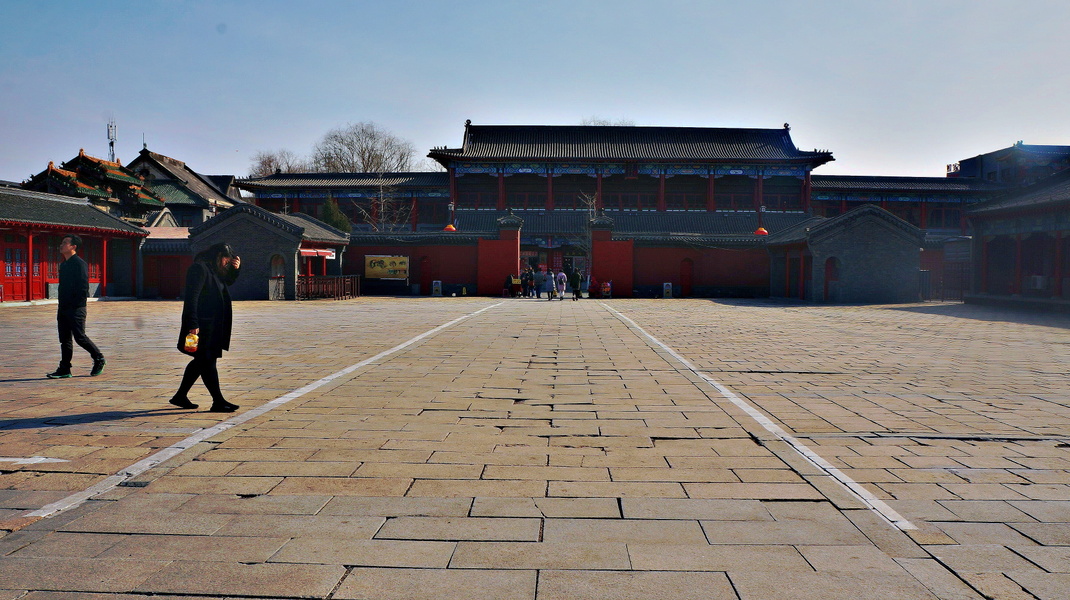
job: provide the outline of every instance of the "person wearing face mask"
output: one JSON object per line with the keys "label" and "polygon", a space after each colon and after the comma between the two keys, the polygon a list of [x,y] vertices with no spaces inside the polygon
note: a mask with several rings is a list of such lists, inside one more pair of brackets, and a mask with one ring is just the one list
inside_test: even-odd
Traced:
{"label": "person wearing face mask", "polygon": [[[221,393],[216,363],[224,350],[229,350],[232,328],[232,312],[231,299],[228,288],[236,279],[239,273],[241,260],[227,243],[217,243],[197,255],[187,273],[181,327],[177,349],[193,358],[186,368],[178,390],[170,401],[176,407],[195,410],[198,406],[186,396],[199,377],[212,397],[211,412],[234,412],[239,406],[227,401]],[[187,337],[191,334],[197,337],[197,343],[191,348],[187,343]]]}

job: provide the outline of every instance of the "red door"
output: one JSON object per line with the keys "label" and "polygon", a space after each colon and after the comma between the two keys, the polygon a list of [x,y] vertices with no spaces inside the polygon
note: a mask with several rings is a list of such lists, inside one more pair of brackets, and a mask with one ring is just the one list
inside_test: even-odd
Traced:
{"label": "red door", "polygon": [[3,287],[3,300],[8,302],[15,301],[25,301],[29,299],[27,293],[27,272],[28,266],[26,244],[26,237],[10,234],[0,238],[0,260],[3,264],[0,273],[0,283]]}
{"label": "red door", "polygon": [[48,270],[48,237],[44,235],[38,235],[33,237],[33,244],[32,271],[30,280],[31,292],[31,299],[37,300],[46,298],[46,282]]}

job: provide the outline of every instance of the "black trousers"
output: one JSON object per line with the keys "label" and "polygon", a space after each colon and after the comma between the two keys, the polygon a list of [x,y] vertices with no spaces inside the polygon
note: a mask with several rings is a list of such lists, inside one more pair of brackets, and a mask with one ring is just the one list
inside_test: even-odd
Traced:
{"label": "black trousers", "polygon": [[178,390],[175,395],[176,398],[185,398],[195,382],[200,378],[211,396],[214,402],[226,402],[221,392],[216,363],[218,358],[204,354],[197,354],[186,368]]}
{"label": "black trousers", "polygon": [[70,369],[73,356],[73,341],[89,353],[94,361],[104,359],[103,355],[99,349],[85,333],[85,326],[87,311],[85,307],[59,311],[57,315],[58,330],[61,349],[61,360],[60,367]]}

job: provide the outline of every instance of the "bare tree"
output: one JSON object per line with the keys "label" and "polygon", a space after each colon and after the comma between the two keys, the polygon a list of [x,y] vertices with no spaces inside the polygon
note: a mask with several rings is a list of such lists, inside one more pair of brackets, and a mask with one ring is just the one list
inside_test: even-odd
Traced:
{"label": "bare tree", "polygon": [[636,124],[632,119],[622,118],[615,120],[597,116],[592,116],[581,119],[580,126],[629,126],[634,127]]}
{"label": "bare tree", "polygon": [[314,170],[322,172],[398,172],[411,170],[415,153],[415,149],[412,143],[397,137],[370,122],[361,122],[334,129],[328,132],[314,148],[311,160]]}
{"label": "bare tree", "polygon": [[355,222],[367,225],[375,232],[395,232],[406,231],[411,228],[412,206],[412,199],[395,188],[382,183],[382,172],[380,174],[379,194],[365,203],[361,203],[349,198]]}
{"label": "bare tree", "polygon": [[249,177],[259,177],[268,176],[280,172],[286,173],[299,172],[307,172],[309,168],[308,162],[288,150],[283,149],[275,151],[259,151],[253,155],[250,170]]}

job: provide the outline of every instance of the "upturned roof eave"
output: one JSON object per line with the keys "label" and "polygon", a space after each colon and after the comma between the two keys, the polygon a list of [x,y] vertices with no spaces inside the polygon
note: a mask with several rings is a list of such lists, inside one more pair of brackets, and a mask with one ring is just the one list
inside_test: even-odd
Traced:
{"label": "upturned roof eave", "polygon": [[[449,155],[449,159],[456,160],[487,162],[593,162],[618,164],[622,162],[637,162],[661,164],[687,163],[691,164],[696,163],[713,165],[734,164],[764,164],[773,163],[812,164],[816,167],[835,160],[831,155],[827,156],[780,158],[691,158],[684,157],[672,158],[576,157],[563,157],[559,156],[545,157],[520,156],[502,157],[498,156],[492,157],[473,155]],[[429,154],[429,158],[437,158]]]}

